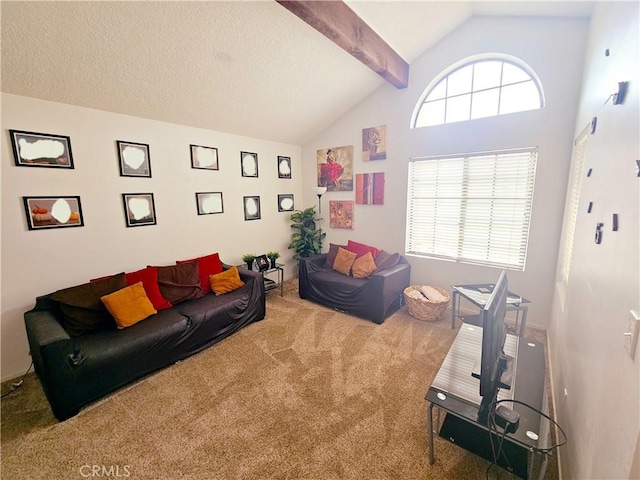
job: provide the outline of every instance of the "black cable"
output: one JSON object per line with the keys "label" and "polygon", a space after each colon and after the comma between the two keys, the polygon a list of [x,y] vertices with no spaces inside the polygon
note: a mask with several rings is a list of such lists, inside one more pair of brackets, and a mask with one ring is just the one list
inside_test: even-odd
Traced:
{"label": "black cable", "polygon": [[19,382],[12,383],[12,389],[7,392],[7,393],[1,395],[0,398],[4,398],[17,390],[23,383],[27,375],[30,371],[33,366],[33,362],[32,361],[29,367]]}
{"label": "black cable", "polygon": [[546,448],[531,447],[534,451],[542,453],[549,453],[557,448],[566,444],[568,440],[566,434],[558,423],[550,417],[544,413],[522,401],[507,399],[495,401],[495,405],[505,402],[509,402],[521,405],[527,408],[544,417],[554,424],[558,428],[562,434],[564,438],[562,442],[554,445],[550,447]]}
{"label": "black cable", "polygon": [[[487,480],[489,480],[489,473],[493,467],[499,467],[498,463],[501,453],[507,465],[507,470],[511,474],[511,478],[515,478],[513,472],[513,468],[510,463],[508,458],[503,450],[503,443],[507,432],[507,428],[510,423],[506,425],[502,432],[498,432],[498,427],[495,421],[495,406],[498,402],[494,400],[489,408],[488,420],[487,424],[492,452],[493,462],[487,468],[485,475]],[[492,433],[492,429],[495,433],[498,438],[497,453],[494,445],[494,441]],[[496,478],[499,480],[500,476],[498,470],[496,470]]]}

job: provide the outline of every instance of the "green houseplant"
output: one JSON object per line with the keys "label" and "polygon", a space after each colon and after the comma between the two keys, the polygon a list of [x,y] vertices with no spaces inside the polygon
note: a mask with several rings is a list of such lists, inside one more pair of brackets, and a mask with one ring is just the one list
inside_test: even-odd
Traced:
{"label": "green houseplant", "polygon": [[276,251],[269,251],[266,255],[270,260],[271,264],[271,268],[276,268],[276,259],[280,257],[280,253]]}
{"label": "green houseplant", "polygon": [[242,260],[247,264],[247,268],[250,270],[252,270],[252,266],[255,259],[255,254],[252,254],[251,253],[243,255]]}
{"label": "green houseplant", "polygon": [[291,227],[294,231],[291,236],[291,241],[287,248],[296,250],[293,258],[297,260],[321,252],[322,245],[322,241],[327,234],[322,232],[321,228],[317,228],[316,222],[321,219],[316,219],[315,214],[315,207],[311,207],[304,210],[296,210],[290,217],[292,223]]}

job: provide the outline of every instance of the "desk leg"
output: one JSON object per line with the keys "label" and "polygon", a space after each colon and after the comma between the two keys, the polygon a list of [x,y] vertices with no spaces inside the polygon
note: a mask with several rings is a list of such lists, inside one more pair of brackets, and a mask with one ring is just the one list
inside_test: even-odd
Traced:
{"label": "desk leg", "polygon": [[280,285],[280,295],[282,298],[283,294],[283,290],[284,270],[282,267],[279,267],[278,270],[278,277]]}
{"label": "desk leg", "polygon": [[435,462],[434,453],[434,449],[433,426],[433,412],[434,404],[430,402],[429,406],[428,413],[427,421],[428,419],[428,436],[429,458],[429,464],[431,465]]}
{"label": "desk leg", "polygon": [[452,292],[451,301],[451,329],[455,329],[455,323],[457,307],[456,301],[458,296],[458,292],[454,289]]}
{"label": "desk leg", "polygon": [[521,306],[523,314],[522,315],[522,320],[521,320],[519,336],[523,337],[525,333],[525,329],[527,316],[528,307],[526,306]]}

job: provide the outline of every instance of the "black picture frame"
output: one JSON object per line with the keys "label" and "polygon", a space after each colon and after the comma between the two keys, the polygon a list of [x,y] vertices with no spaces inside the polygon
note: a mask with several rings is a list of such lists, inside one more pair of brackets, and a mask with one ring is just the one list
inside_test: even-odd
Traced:
{"label": "black picture frame", "polygon": [[224,213],[223,198],[222,192],[195,192],[196,199],[197,211],[198,215],[204,215]]}
{"label": "black picture frame", "polygon": [[278,212],[287,212],[294,211],[294,194],[278,194],[277,197],[278,208]]}
{"label": "black picture frame", "polygon": [[244,217],[245,221],[261,219],[260,196],[244,196],[243,201]]}
{"label": "black picture frame", "polygon": [[[153,193],[123,193],[122,196],[126,226],[131,227],[148,226],[157,224],[155,205]],[[134,205],[132,201],[136,202]]]}
{"label": "black picture frame", "polygon": [[261,272],[265,271],[269,269],[269,261],[266,255],[267,254],[262,254],[255,257],[255,263],[259,271]]}
{"label": "black picture frame", "polygon": [[9,130],[13,151],[15,166],[32,167],[61,168],[74,169],[74,165],[70,139],[69,136],[14,130]]}
{"label": "black picture frame", "polygon": [[283,179],[292,179],[291,170],[291,158],[286,156],[278,156],[277,159],[278,174],[278,178]]}
{"label": "black picture frame", "polygon": [[148,144],[116,140],[119,162],[120,176],[125,177],[139,177],[152,178],[149,146]]}
{"label": "black picture frame", "polygon": [[82,212],[80,196],[22,196],[26,215],[27,224],[28,230],[36,230],[56,228],[80,227],[84,226],[84,218]]}
{"label": "black picture frame", "polygon": [[215,147],[211,147],[192,144],[190,146],[191,164],[191,168],[196,169],[215,170],[219,170],[219,164],[218,149]]}
{"label": "black picture frame", "polygon": [[241,171],[242,177],[249,177],[258,178],[258,154],[251,152],[241,151],[240,155],[241,165]]}

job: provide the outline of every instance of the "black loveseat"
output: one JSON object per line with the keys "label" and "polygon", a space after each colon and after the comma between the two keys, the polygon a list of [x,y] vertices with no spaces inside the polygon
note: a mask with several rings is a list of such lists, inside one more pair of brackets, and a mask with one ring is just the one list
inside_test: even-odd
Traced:
{"label": "black loveseat", "polygon": [[[81,407],[135,380],[205,349],[253,322],[265,318],[265,294],[263,276],[257,272],[240,269],[239,274],[245,285],[234,291],[217,296],[212,293],[179,303],[127,328],[96,331],[77,336],[70,336],[63,326],[64,320],[60,305],[49,295],[38,297],[34,309],[25,313],[24,317],[31,355],[35,369],[54,414],[61,421],[76,415]],[[230,266],[222,264],[226,271]]]}
{"label": "black loveseat", "polygon": [[392,266],[376,271],[367,278],[355,278],[344,275],[326,266],[327,254],[319,254],[299,259],[299,298],[307,299],[372,321],[378,324],[383,323],[386,318],[400,308],[404,299],[403,294],[404,289],[410,285],[410,266],[404,257],[399,254],[397,263]]}

